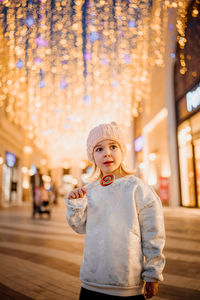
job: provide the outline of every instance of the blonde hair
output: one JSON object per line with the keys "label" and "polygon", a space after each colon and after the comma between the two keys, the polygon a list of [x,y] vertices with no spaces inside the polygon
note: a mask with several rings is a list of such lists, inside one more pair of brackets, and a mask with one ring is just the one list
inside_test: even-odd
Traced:
{"label": "blonde hair", "polygon": [[[94,168],[92,173],[89,178],[92,181],[96,181],[102,178],[103,176],[103,172],[98,167],[94,161],[93,163],[93,168]],[[125,166],[123,162],[122,161],[119,167],[120,175],[123,177],[129,175],[134,175],[135,173],[135,171],[128,170],[126,166]]]}

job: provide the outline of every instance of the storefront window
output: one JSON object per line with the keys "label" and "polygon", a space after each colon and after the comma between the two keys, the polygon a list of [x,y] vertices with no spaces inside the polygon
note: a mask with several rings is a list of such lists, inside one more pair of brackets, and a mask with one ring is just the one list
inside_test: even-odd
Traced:
{"label": "storefront window", "polygon": [[181,187],[182,205],[185,206],[193,207],[197,206],[200,207],[200,112],[181,124],[178,128],[178,139],[179,153],[180,171]]}
{"label": "storefront window", "polygon": [[181,186],[181,190],[182,202],[183,206],[194,207],[196,206],[195,187],[194,169],[193,160],[192,136],[192,134],[191,129],[189,121],[186,121],[180,125],[178,129],[178,134],[179,154],[180,168]]}
{"label": "storefront window", "polygon": [[200,208],[200,138],[194,141],[195,153],[195,160],[196,176],[197,193],[198,208],[199,206]]}
{"label": "storefront window", "polygon": [[197,203],[199,208],[200,206],[200,111],[199,113],[192,117],[191,120],[192,133],[193,137],[194,149],[194,155],[195,173],[196,180],[197,198]]}
{"label": "storefront window", "polygon": [[17,158],[13,153],[7,151],[5,159],[5,162],[2,167],[2,196],[3,194],[2,201],[2,205],[6,207],[12,205],[17,204],[20,200],[20,181],[18,164],[19,160]]}
{"label": "storefront window", "polygon": [[10,168],[5,164],[3,166],[3,185],[2,183],[3,189],[3,200],[5,204],[9,204],[11,196],[11,183],[12,173],[12,169]]}

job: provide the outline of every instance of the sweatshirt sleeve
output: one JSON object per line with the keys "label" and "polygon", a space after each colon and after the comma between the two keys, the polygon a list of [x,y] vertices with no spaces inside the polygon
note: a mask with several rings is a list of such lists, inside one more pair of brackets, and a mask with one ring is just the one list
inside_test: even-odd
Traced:
{"label": "sweatshirt sleeve", "polygon": [[68,223],[73,230],[78,233],[83,234],[84,234],[86,230],[87,214],[87,200],[86,195],[84,198],[72,199],[68,200],[70,199],[66,198],[66,207],[67,209],[66,216]]}
{"label": "sweatshirt sleeve", "polygon": [[136,188],[136,201],[140,226],[141,233],[142,249],[144,257],[144,262],[142,274],[143,279],[147,282],[163,281],[163,277],[162,272],[164,268],[165,262],[165,258],[163,254],[163,250],[165,242],[165,235],[164,220],[162,206],[160,199],[150,186],[143,183]]}

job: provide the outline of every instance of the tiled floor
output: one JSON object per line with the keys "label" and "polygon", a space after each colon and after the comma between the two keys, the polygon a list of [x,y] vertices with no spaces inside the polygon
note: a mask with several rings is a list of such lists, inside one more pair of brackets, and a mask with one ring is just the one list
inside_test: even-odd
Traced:
{"label": "tiled floor", "polygon": [[[50,220],[44,217],[36,220],[31,218],[31,206],[28,204],[21,207],[9,208],[0,210],[0,300],[12,300],[10,299],[23,300],[77,300],[80,288],[79,271],[84,241],[84,236],[74,233],[69,227],[65,221],[65,207],[61,200],[58,206],[54,207],[52,211],[52,216]],[[174,300],[195,300],[200,299],[200,210],[195,209],[173,208],[164,208],[167,236],[167,240],[165,250],[167,261],[164,273],[165,280],[159,287],[158,296],[152,299],[159,300],[171,299]]]}

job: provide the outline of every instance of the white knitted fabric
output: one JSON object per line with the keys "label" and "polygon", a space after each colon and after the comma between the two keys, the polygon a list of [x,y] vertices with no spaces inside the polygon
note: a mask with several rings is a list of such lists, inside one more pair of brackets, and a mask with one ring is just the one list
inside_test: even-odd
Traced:
{"label": "white knitted fabric", "polygon": [[112,122],[111,124],[100,124],[99,126],[95,127],[90,131],[87,141],[87,151],[88,159],[93,162],[94,161],[93,154],[94,147],[101,141],[109,139],[114,141],[118,143],[121,149],[123,157],[126,153],[126,147],[123,136],[123,133],[119,127],[116,123]]}
{"label": "white knitted fabric", "polygon": [[161,201],[150,186],[149,186],[136,177],[132,175],[116,179],[111,185],[104,187],[100,185],[96,186],[97,182],[93,182],[86,186],[88,191],[84,198],[66,200],[67,210],[67,220],[72,229],[77,233],[86,234],[85,238],[84,251],[80,275],[83,287],[94,291],[117,296],[125,297],[142,294],[143,292],[143,281],[150,282],[163,280],[162,272],[165,264],[165,259],[163,253],[163,249],[165,241],[165,236],[164,221]]}

